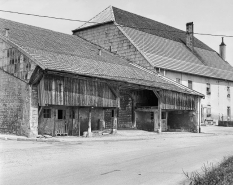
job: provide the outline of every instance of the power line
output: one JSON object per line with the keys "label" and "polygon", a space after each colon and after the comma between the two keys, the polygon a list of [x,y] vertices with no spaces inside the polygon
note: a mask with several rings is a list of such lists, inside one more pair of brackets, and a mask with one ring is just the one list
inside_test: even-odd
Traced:
{"label": "power line", "polygon": [[55,17],[50,16],[46,16],[34,14],[23,13],[19,12],[9,11],[4,10],[0,10],[2,12],[11,13],[25,15],[33,16],[45,18],[57,19],[62,20],[73,21],[77,22],[81,22],[88,23],[86,22],[91,23],[98,23],[96,22],[91,22],[79,20],[65,18]]}
{"label": "power line", "polygon": [[[67,18],[57,17],[41,15],[33,14],[18,12],[13,11],[3,10],[0,9],[1,12],[12,13],[17,14],[30,16],[34,16],[44,18],[48,18],[60,20],[70,21],[74,22],[91,23],[96,24],[100,24],[100,22],[85,21],[76,19],[71,19]],[[150,28],[140,27],[127,26],[119,24],[116,24],[116,26],[125,27],[134,28],[132,29],[151,30],[162,31],[167,32],[171,32],[184,33],[184,31],[171,31],[160,29],[154,29]],[[229,35],[220,35],[216,34],[200,33],[192,33],[198,35],[214,36],[221,37],[219,36],[224,37],[233,37],[233,36]],[[103,21],[102,23],[104,23]]]}

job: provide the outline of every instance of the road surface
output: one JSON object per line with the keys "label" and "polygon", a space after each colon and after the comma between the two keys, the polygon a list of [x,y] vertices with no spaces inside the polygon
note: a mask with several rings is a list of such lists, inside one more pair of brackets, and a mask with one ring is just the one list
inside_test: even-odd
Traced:
{"label": "road surface", "polygon": [[27,141],[9,141],[0,140],[0,162],[1,166],[0,171],[0,184],[5,185],[43,185],[56,185],[60,184],[73,185],[85,184],[96,185],[126,185],[148,184],[157,185],[182,184],[181,182],[185,179],[184,172],[191,172],[195,170],[199,170],[204,163],[216,163],[222,160],[224,156],[228,156],[233,154],[233,133],[221,134],[221,132],[217,134],[184,134],[180,133],[174,134],[166,134],[153,138],[145,140],[116,141],[80,142],[43,143]]}

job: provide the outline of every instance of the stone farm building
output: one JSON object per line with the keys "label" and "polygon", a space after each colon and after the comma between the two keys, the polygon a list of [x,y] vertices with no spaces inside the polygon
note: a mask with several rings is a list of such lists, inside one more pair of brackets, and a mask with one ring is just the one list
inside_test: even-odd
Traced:
{"label": "stone farm building", "polygon": [[[41,28],[23,24],[4,19],[0,19],[0,133],[10,133],[32,137],[38,134],[47,134],[55,136],[60,135],[70,135],[81,136],[86,130],[88,136],[101,131],[115,133],[117,129],[134,128],[152,131],[164,131],[170,129],[183,129],[191,131],[198,131],[198,126],[200,123],[200,102],[204,95],[195,91],[168,78],[155,72],[149,70],[114,53],[112,53],[100,46],[91,43],[78,36],[65,34]],[[105,25],[108,30],[108,26],[114,26],[113,25]],[[113,50],[117,48],[113,45]],[[119,34],[122,34],[119,29]]]}
{"label": "stone farm building", "polygon": [[144,67],[152,71],[155,71],[171,79],[205,95],[205,99],[201,99],[201,122],[210,122],[227,121],[232,120],[233,116],[232,111],[233,103],[232,99],[233,93],[231,89],[233,85],[233,68],[225,59],[225,50],[226,46],[223,41],[220,47],[220,55],[215,51],[193,36],[193,23],[186,23],[186,31],[180,30],[156,21],[110,6],[89,21],[93,23],[86,23],[77,29],[73,30],[73,34],[81,37],[110,51],[126,58],[133,63]]}

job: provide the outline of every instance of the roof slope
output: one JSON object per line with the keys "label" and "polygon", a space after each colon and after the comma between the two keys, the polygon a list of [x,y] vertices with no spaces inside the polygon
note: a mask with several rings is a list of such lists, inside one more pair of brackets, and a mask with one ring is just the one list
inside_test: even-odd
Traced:
{"label": "roof slope", "polygon": [[192,74],[204,76],[233,81],[233,67],[225,61],[213,50],[208,46],[194,37],[194,53],[185,45],[186,39],[186,32],[170,26],[120,9],[111,6],[106,9],[90,20],[92,23],[85,24],[73,31],[73,32],[88,28],[105,22],[114,21],[116,25],[146,59],[152,66],[160,68]]}
{"label": "roof slope", "polygon": [[[0,38],[1,38],[10,43],[15,45],[30,56],[36,63],[44,68],[44,69],[60,71],[83,75],[106,78],[107,79],[118,80],[126,82],[170,90],[180,92],[203,96],[203,95],[187,88],[165,79],[156,74],[146,70],[141,69],[138,67],[131,64],[127,61],[105,50],[80,38],[81,37],[61,33],[45,29],[19,23],[3,19],[0,19]],[[9,37],[7,38],[3,36],[4,28],[9,28]],[[99,55],[99,50],[101,49],[101,55]]]}
{"label": "roof slope", "polygon": [[[184,31],[170,26],[153,20],[130,12],[125,11],[121,9],[111,6],[109,6],[104,10],[88,21],[91,23],[86,23],[81,26],[75,30],[72,31],[75,31],[84,28],[100,24],[112,21],[115,21],[117,24],[132,28],[161,37],[179,42],[184,43],[186,42],[186,32]],[[211,48],[199,40],[195,38],[194,41],[194,46],[200,48],[209,50],[213,50]]]}

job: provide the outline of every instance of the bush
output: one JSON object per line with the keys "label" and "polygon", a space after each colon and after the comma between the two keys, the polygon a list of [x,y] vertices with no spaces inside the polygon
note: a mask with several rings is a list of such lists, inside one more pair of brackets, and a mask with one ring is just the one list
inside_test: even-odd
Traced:
{"label": "bush", "polygon": [[233,155],[232,157],[226,158],[224,159],[222,163],[218,164],[217,166],[213,166],[213,164],[208,164],[203,166],[202,169],[201,173],[198,173],[197,171],[190,173],[192,174],[185,173],[186,176],[190,182],[190,184],[188,185],[232,185],[233,183]]}

